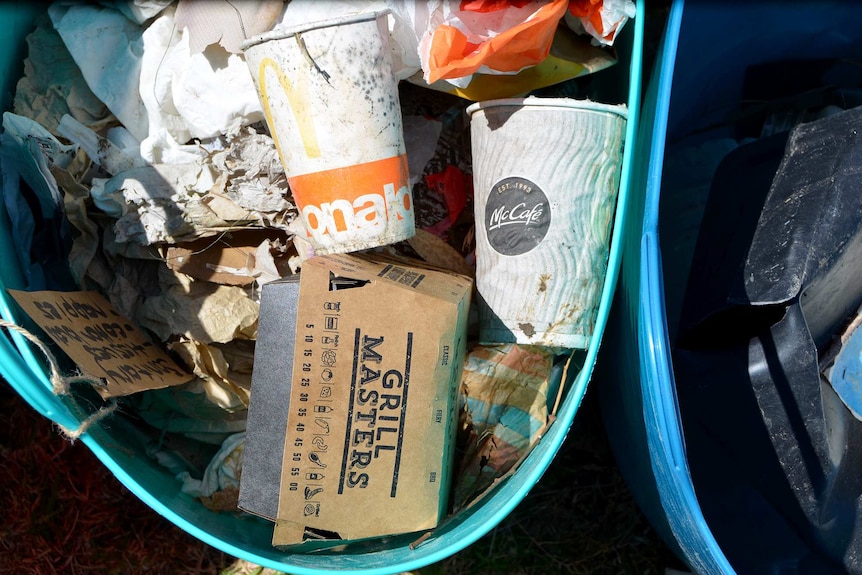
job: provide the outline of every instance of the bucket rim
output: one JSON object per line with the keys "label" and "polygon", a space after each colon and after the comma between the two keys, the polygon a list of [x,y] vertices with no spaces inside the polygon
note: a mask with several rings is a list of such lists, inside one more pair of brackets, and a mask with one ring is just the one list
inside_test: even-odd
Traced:
{"label": "bucket rim", "polygon": [[348,14],[322,20],[317,20],[268,31],[245,39],[240,46],[241,50],[245,51],[254,46],[270,41],[285,39],[305,32],[332,27],[358,23],[374,20],[390,15],[391,9],[386,9]]}
{"label": "bucket rim", "polygon": [[514,106],[528,108],[555,108],[574,109],[584,111],[615,114],[626,120],[628,119],[628,109],[626,104],[608,104],[587,100],[579,100],[571,98],[542,98],[533,96],[497,99],[473,103],[466,108],[466,112],[471,118],[476,112],[496,107]]}

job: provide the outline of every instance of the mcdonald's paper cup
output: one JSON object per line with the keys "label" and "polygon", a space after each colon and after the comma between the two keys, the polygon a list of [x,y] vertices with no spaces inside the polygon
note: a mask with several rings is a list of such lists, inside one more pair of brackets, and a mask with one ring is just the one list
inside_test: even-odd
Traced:
{"label": "mcdonald's paper cup", "polygon": [[592,335],[606,271],[612,220],[618,192],[627,114],[625,107],[568,99],[542,99],[533,97],[479,102],[467,108],[471,121],[477,252],[477,285],[481,343],[515,342],[586,350]]}
{"label": "mcdonald's paper cup", "polygon": [[292,192],[315,254],[345,253],[398,242],[415,235],[415,223],[396,80],[392,72],[386,11],[354,15],[261,34],[244,42],[243,51],[259,94],[268,125],[286,172]]}

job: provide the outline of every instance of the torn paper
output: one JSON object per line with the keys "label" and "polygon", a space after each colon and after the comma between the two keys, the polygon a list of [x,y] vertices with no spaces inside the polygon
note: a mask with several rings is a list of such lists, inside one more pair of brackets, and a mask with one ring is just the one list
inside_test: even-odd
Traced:
{"label": "torn paper", "polygon": [[179,341],[171,343],[168,348],[178,354],[186,366],[190,370],[201,379],[202,385],[209,400],[227,411],[235,411],[239,409],[247,409],[250,395],[250,388],[241,386],[231,380],[230,367],[224,355],[219,348],[181,337]]}
{"label": "torn paper", "polygon": [[289,254],[286,248],[287,234],[273,230],[241,230],[222,234],[214,238],[205,238],[192,242],[168,246],[163,249],[164,258],[168,267],[196,279],[226,285],[247,286],[257,282],[259,286],[290,273],[287,261]]}
{"label": "torn paper", "polygon": [[173,335],[178,335],[207,344],[216,342],[225,343],[237,338],[244,339],[256,339],[259,304],[252,300],[247,290],[237,287],[220,285],[198,281],[164,267],[160,271],[164,293],[146,299],[141,306],[136,319],[140,325],[153,331],[165,342]]}
{"label": "torn paper", "polygon": [[[150,24],[142,33],[143,51],[140,74],[140,98],[147,111],[148,125],[148,136],[141,143],[142,154],[152,163],[179,163],[174,161],[168,162],[161,157],[161,151],[166,148],[178,148],[191,140],[191,135],[182,116],[174,104],[173,93],[173,71],[179,64],[174,49],[181,39],[181,30],[177,30],[173,15],[174,9],[170,8]],[[196,156],[201,156],[200,151],[188,150]]]}
{"label": "torn paper", "polygon": [[289,194],[286,179],[271,138],[247,129],[229,134],[229,147],[188,164],[159,164],[130,169],[109,179],[94,179],[91,193],[96,204],[101,210],[118,220],[114,226],[119,241],[129,241],[147,245],[158,243],[177,243],[243,227],[272,227],[286,230],[296,215],[296,207],[288,200]]}
{"label": "torn paper", "polygon": [[162,293],[159,274],[164,265],[157,251],[151,248],[116,241],[112,226],[113,221],[101,214],[94,209],[89,215],[92,222],[98,225],[101,236],[101,243],[87,268],[80,286],[84,289],[95,289],[104,293],[115,307],[126,317],[137,318],[140,307],[145,299]]}
{"label": "torn paper", "polygon": [[125,171],[107,180],[94,178],[91,193],[96,204],[103,212],[118,219],[114,226],[119,242],[134,242],[146,245],[161,242],[173,243],[200,230],[223,226],[225,222],[219,219],[202,204],[201,200],[215,183],[215,175],[209,166],[201,164],[143,166]]}
{"label": "torn paper", "polygon": [[97,134],[92,130],[68,115],[63,115],[57,129],[57,133],[71,142],[80,146],[93,162],[105,169],[105,171],[112,175],[137,167],[146,165],[139,155],[130,156],[121,148],[108,139]]}
{"label": "torn paper", "polygon": [[269,213],[279,213],[296,209],[291,201],[287,179],[276,148],[271,137],[256,132],[249,127],[227,134],[231,145],[223,151],[215,153],[211,160],[217,171],[227,177],[226,195],[239,207],[251,211]]}
{"label": "torn paper", "polygon": [[185,121],[193,138],[211,138],[226,132],[235,124],[247,125],[264,121],[264,116],[258,95],[244,59],[236,54],[231,54],[218,45],[209,46],[200,54],[189,54],[185,37],[176,48],[178,61],[186,61],[185,65],[174,70],[174,99],[175,105]]}
{"label": "torn paper", "polygon": [[211,44],[219,44],[230,53],[241,54],[240,44],[246,39],[271,29],[279,19],[284,8],[284,2],[280,0],[245,0],[241,2],[226,2],[222,0],[179,0],[176,13],[177,26],[189,35],[191,53],[195,55]]}
{"label": "torn paper", "polygon": [[90,89],[140,142],[147,136],[147,112],[139,96],[139,81],[143,48],[141,28],[114,9],[91,5],[56,2],[47,10],[52,22],[81,71]]}
{"label": "torn paper", "polygon": [[[170,8],[154,21],[143,34],[144,52],[141,67],[140,96],[149,114],[149,138],[158,138],[166,145],[185,145],[192,139],[205,139],[216,138],[236,125],[247,125],[264,120],[261,105],[246,63],[241,56],[230,53],[218,44],[211,45],[199,53],[192,53],[189,46],[189,36],[175,20],[174,10]],[[144,146],[158,155],[158,150],[151,143]]]}
{"label": "torn paper", "polygon": [[101,0],[102,5],[111,6],[119,10],[125,16],[137,24],[143,24],[157,15],[173,2],[173,0],[121,0],[117,1]]}
{"label": "torn paper", "polygon": [[[201,479],[196,479],[187,472],[183,472],[176,478],[183,483],[181,491],[197,498],[206,499],[205,504],[216,510],[232,511],[236,509],[236,502],[238,498],[240,475],[242,467],[242,458],[245,442],[245,433],[241,432],[227,438],[207,467]],[[221,505],[213,506],[213,498],[218,494],[222,494],[233,500],[233,506],[227,505]]]}
{"label": "torn paper", "polygon": [[[93,388],[104,398],[124,396],[148,390],[183,384],[191,380],[193,376],[180,368],[161,348],[156,346],[126,318],[119,314],[99,292],[74,291],[70,292],[43,291],[31,292],[8,290],[22,308],[79,367],[85,376],[93,380]],[[97,378],[103,379],[104,383],[97,383]]]}
{"label": "torn paper", "polygon": [[505,474],[530,448],[546,425],[548,416],[547,398],[553,359],[550,350],[536,346],[505,344],[496,346],[480,346],[470,352],[464,366],[461,389],[461,402],[466,419],[462,423],[470,437],[455,483],[455,509],[460,508],[493,484],[494,480]]}
{"label": "torn paper", "polygon": [[46,16],[38,17],[36,29],[27,36],[28,56],[24,62],[24,75],[18,80],[14,101],[14,113],[33,119],[54,134],[61,117],[67,113],[86,126],[98,129],[114,118],[106,106],[92,93],[74,60]]}
{"label": "torn paper", "polygon": [[52,171],[58,185],[63,192],[65,211],[69,222],[78,232],[72,243],[71,249],[68,256],[70,270],[75,281],[79,286],[84,287],[84,278],[89,267],[100,248],[100,236],[98,226],[89,218],[87,205],[89,197],[89,188],[78,181],[67,171],[56,166]]}

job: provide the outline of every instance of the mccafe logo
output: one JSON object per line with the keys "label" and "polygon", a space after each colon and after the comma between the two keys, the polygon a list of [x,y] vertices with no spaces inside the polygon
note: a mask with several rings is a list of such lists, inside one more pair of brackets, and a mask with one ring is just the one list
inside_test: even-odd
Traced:
{"label": "mccafe logo", "polygon": [[547,196],[535,183],[520,177],[509,177],[497,182],[489,193],[485,209],[485,229],[489,244],[497,252],[504,255],[520,255],[530,251],[540,244],[546,235],[550,226],[551,211]]}

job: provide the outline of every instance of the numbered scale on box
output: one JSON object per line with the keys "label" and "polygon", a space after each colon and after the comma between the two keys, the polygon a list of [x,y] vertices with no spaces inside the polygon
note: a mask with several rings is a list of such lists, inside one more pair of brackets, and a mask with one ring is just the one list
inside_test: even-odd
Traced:
{"label": "numbered scale on box", "polygon": [[[310,446],[304,457],[301,451],[294,452],[289,489],[293,491],[301,490],[305,500],[303,516],[318,516],[321,504],[317,497],[324,492],[323,478],[334,471],[330,470],[331,420],[338,415],[332,399],[332,385],[337,378],[338,360],[340,300],[324,302],[320,321],[316,323],[306,323],[301,329],[305,331],[300,341],[310,345],[301,350],[301,376],[298,383],[303,389],[299,395],[299,403],[295,406],[297,422],[293,430],[295,436],[293,444],[296,448]],[[322,345],[318,348],[317,358],[311,345],[318,341]]]}

